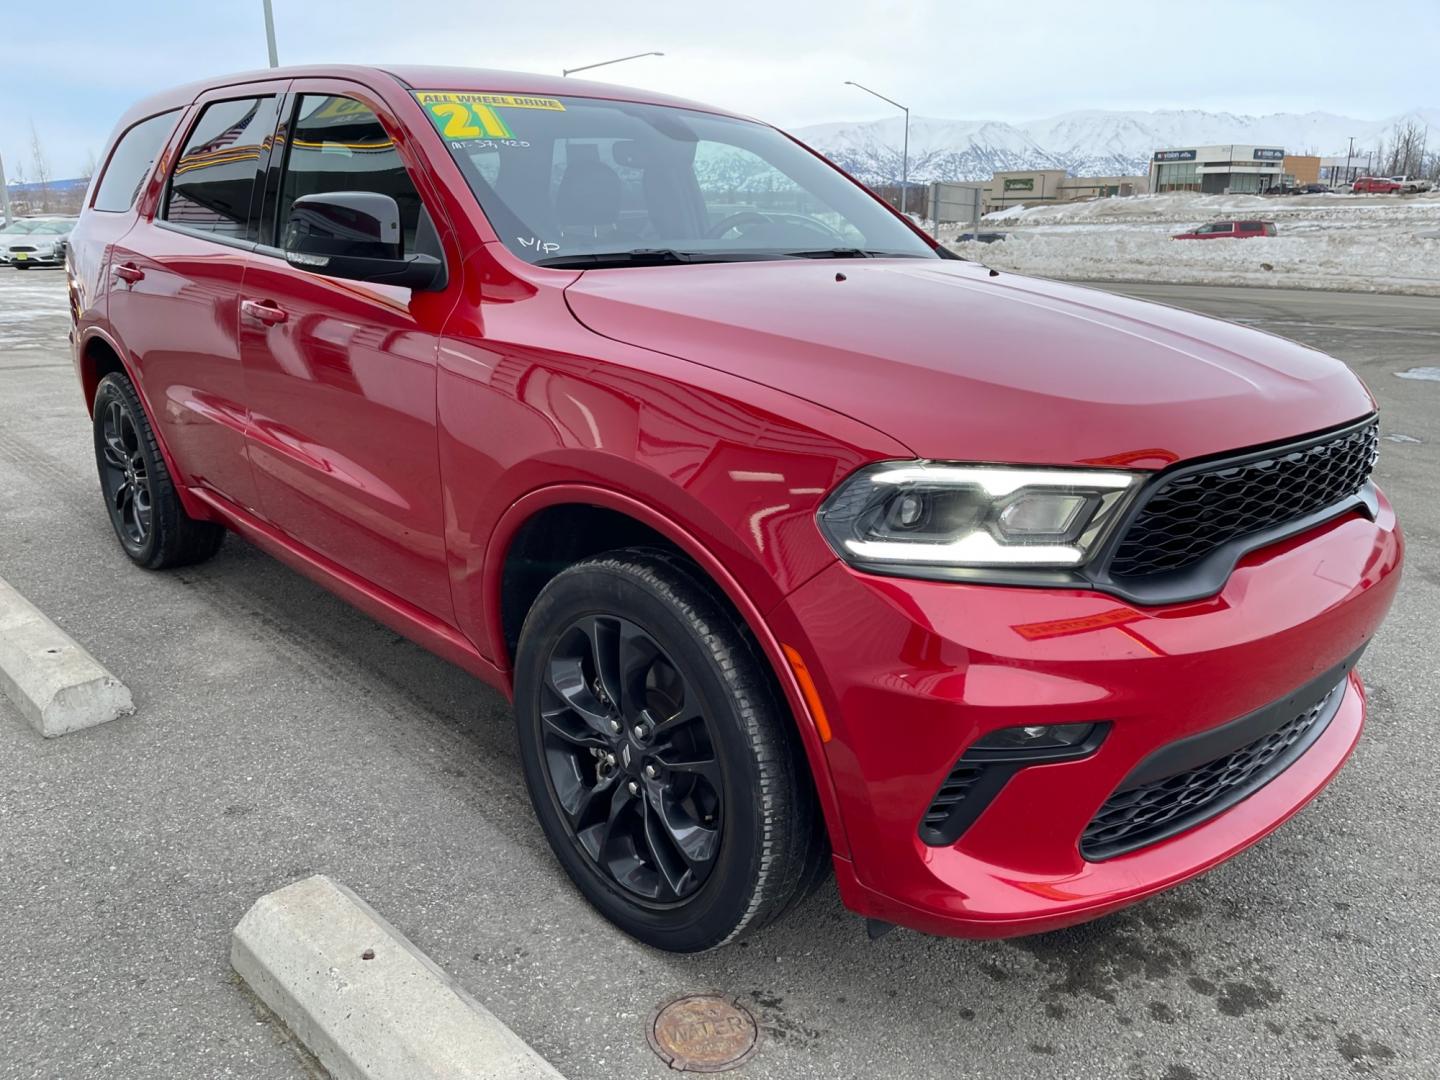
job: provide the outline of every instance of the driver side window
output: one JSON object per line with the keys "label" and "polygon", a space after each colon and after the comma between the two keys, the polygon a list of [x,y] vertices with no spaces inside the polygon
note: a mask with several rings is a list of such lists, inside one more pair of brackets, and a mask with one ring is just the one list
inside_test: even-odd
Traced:
{"label": "driver side window", "polygon": [[762,215],[772,223],[790,225],[815,233],[817,239],[865,247],[865,238],[856,228],[785,174],[751,151],[729,143],[700,140],[697,145],[694,162],[695,176],[704,201],[708,228],[714,229],[728,219],[735,219],[734,231],[744,231],[747,221],[755,221],[754,215]]}
{"label": "driver side window", "polygon": [[400,212],[405,255],[421,250],[432,251],[434,239],[421,231],[422,202],[395,147],[375,113],[359,101],[341,96],[305,94],[298,101],[279,200],[277,236],[284,238],[294,201],[301,196],[342,191],[376,192],[394,197]]}

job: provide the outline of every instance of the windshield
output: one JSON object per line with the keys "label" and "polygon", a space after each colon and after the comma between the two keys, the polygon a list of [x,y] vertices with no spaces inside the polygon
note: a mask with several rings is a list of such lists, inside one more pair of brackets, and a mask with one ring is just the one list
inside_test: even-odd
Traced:
{"label": "windshield", "polygon": [[878,201],[778,131],[760,124],[686,109],[588,98],[542,98],[459,92],[416,92],[503,243],[518,256],[540,265],[581,267],[800,257],[902,256],[936,258],[934,251]]}

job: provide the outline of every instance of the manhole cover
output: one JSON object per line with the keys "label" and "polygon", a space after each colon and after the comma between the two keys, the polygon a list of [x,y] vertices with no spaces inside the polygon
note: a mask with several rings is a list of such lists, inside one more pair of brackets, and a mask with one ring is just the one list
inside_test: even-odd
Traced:
{"label": "manhole cover", "polygon": [[718,1072],[736,1068],[751,1057],[757,1048],[758,1029],[754,1016],[733,998],[715,994],[697,994],[682,997],[661,1005],[652,1016],[647,1035],[652,1049],[676,1071]]}

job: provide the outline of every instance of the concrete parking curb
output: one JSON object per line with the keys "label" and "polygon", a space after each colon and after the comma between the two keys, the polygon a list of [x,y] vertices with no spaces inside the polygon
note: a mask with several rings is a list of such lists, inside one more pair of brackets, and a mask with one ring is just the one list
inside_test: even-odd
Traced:
{"label": "concrete parking curb", "polygon": [[231,964],[259,998],[276,1013],[336,1080],[564,1080],[558,1072],[349,888],[318,874],[259,898],[232,933]]}
{"label": "concrete parking curb", "polygon": [[4,580],[0,578],[0,689],[41,734],[48,738],[101,724],[135,711],[128,688]]}

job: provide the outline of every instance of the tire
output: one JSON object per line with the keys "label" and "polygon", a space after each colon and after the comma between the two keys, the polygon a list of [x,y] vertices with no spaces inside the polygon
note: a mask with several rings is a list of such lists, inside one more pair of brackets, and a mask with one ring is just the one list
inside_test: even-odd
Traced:
{"label": "tire", "polygon": [[766,925],[812,888],[828,860],[816,798],[792,718],[777,698],[769,669],[745,630],[690,564],[662,550],[628,549],[582,561],[561,572],[545,586],[526,617],[517,650],[515,708],[522,764],[533,805],[555,855],[578,888],[599,911],[626,933],[660,950],[689,953],[725,945]]}
{"label": "tire", "polygon": [[157,570],[194,564],[212,557],[221,547],[226,531],[220,525],[191,518],[184,509],[157,444],[152,427],[131,382],[123,373],[109,373],[98,383],[93,405],[93,430],[97,467],[106,508],[120,544],[130,559],[145,569]]}

